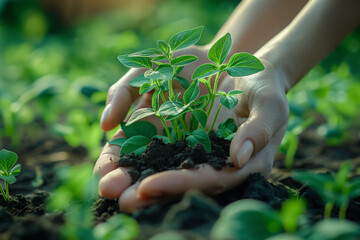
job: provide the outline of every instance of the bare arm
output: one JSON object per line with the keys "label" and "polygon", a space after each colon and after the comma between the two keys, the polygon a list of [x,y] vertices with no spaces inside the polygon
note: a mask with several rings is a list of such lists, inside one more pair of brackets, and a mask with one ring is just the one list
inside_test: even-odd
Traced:
{"label": "bare arm", "polygon": [[286,92],[293,86],[316,64],[338,45],[343,38],[357,27],[360,23],[360,1],[356,0],[311,0],[304,8],[293,21],[290,25],[289,25],[280,33],[260,49],[256,54],[259,57],[266,60],[282,73],[284,77],[288,82],[285,88]]}
{"label": "bare arm", "polygon": [[241,51],[245,51],[251,53],[255,52],[291,22],[309,0],[243,0],[233,12],[232,14],[217,34],[213,42],[224,35],[228,32],[231,34],[234,42],[231,52],[233,53]]}

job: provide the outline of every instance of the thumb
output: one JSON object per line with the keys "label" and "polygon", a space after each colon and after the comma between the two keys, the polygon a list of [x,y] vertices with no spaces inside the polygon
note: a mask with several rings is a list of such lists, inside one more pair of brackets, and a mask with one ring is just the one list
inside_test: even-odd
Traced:
{"label": "thumb", "polygon": [[130,69],[120,80],[110,87],[107,97],[106,106],[102,114],[101,119],[101,127],[104,131],[108,131],[116,127],[119,123],[123,121],[127,114],[127,113],[131,106],[140,96],[137,89],[129,85],[129,82],[139,75],[144,72],[144,69],[137,69]]}
{"label": "thumb", "polygon": [[[274,135],[283,137],[285,133],[288,119],[289,111],[287,102],[279,101],[264,101],[250,113],[249,117],[238,129],[231,143],[230,150],[230,156],[233,163],[236,167],[241,168],[248,162],[251,157],[263,149],[267,145],[274,136]],[[281,138],[279,142],[280,145]]]}

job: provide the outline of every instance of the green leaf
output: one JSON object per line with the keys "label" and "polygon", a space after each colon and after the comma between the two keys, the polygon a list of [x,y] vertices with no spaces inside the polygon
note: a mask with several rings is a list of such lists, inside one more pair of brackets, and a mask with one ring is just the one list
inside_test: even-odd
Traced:
{"label": "green leaf", "polygon": [[148,48],[150,49],[147,49],[137,52],[127,55],[130,57],[148,57],[152,58],[153,57],[157,57],[163,55],[162,51],[158,50],[160,49],[152,48]]}
{"label": "green leaf", "polygon": [[181,86],[186,90],[190,85],[189,81],[185,78],[179,76],[175,76],[174,79],[174,80],[178,81]]}
{"label": "green leaf", "polygon": [[18,175],[20,174],[21,170],[21,164],[16,164],[10,171],[9,175],[19,176]]}
{"label": "green leaf", "polygon": [[337,219],[328,219],[326,220],[320,221],[314,225],[311,229],[311,234],[306,239],[310,240],[314,240],[323,239],[330,240],[359,239],[360,237],[360,231],[359,226],[355,223],[350,221]]}
{"label": "green leaf", "polygon": [[159,49],[167,56],[170,52],[170,47],[166,42],[162,40],[158,40],[157,43]]}
{"label": "green leaf", "polygon": [[198,80],[194,80],[191,84],[187,89],[184,94],[183,99],[186,105],[196,100],[200,93],[199,87],[199,83]]}
{"label": "green leaf", "polygon": [[140,88],[139,90],[139,94],[142,95],[146,93],[152,91],[150,90],[154,89],[155,85],[153,85],[150,83],[145,82]]}
{"label": "green leaf", "polygon": [[231,35],[228,33],[225,35],[216,42],[213,45],[210,49],[208,53],[208,57],[210,60],[218,65],[220,65],[223,63],[227,56],[230,50],[232,42],[231,39]]}
{"label": "green leaf", "polygon": [[220,216],[213,227],[210,234],[210,239],[240,239],[263,240],[283,232],[281,221],[276,211],[266,204],[257,200],[249,199],[245,199],[233,203],[224,208]]}
{"label": "green leaf", "polygon": [[155,112],[157,112],[159,108],[159,96],[161,89],[157,89],[154,93],[152,97],[152,107]]}
{"label": "green leaf", "polygon": [[14,175],[7,176],[1,175],[0,174],[0,179],[2,179],[6,182],[10,184],[12,184],[16,182],[16,179]]}
{"label": "green leaf", "polygon": [[350,189],[349,198],[355,198],[360,196],[360,177],[356,177],[358,178],[352,180],[350,183]]}
{"label": "green leaf", "polygon": [[211,144],[210,139],[208,135],[204,130],[200,129],[196,129],[188,136],[186,137],[186,141],[188,142],[190,146],[194,146],[195,144],[200,143],[204,145],[205,150],[209,153],[211,152]]}
{"label": "green leaf", "polygon": [[118,139],[114,139],[108,142],[110,144],[116,145],[121,147],[123,144],[127,139],[125,138],[116,138]]}
{"label": "green leaf", "polygon": [[191,55],[183,55],[181,56],[180,56],[174,59],[172,59],[171,64],[171,65],[176,67],[188,65],[189,64],[196,61],[198,58],[198,57]]}
{"label": "green leaf", "polygon": [[234,119],[230,118],[229,117],[226,121],[222,122],[218,125],[218,130],[215,132],[218,137],[228,139],[226,140],[231,140],[235,134],[237,130],[237,127],[235,122]]}
{"label": "green leaf", "polygon": [[220,71],[219,70],[218,66],[214,65],[216,64],[207,63],[202,65],[201,65],[197,67],[192,76],[192,79],[195,79],[204,78],[215,74]]}
{"label": "green leaf", "polygon": [[120,154],[124,153],[131,154],[129,153],[133,153],[136,155],[142,154],[146,149],[147,145],[152,141],[150,139],[144,136],[138,135],[137,136],[133,136],[127,139],[123,144],[120,150]]}
{"label": "green leaf", "polygon": [[238,98],[233,96],[221,96],[220,99],[220,103],[230,110],[231,110],[236,106],[238,102]]}
{"label": "green leaf", "polygon": [[126,122],[126,126],[128,126],[139,120],[152,115],[155,115],[155,113],[153,109],[149,108],[140,108],[132,113],[127,123]]}
{"label": "green leaf", "polygon": [[123,214],[116,214],[105,222],[100,224],[94,227],[93,234],[95,237],[95,239],[108,240],[120,239],[123,240],[129,240],[136,239],[138,235],[139,231],[139,227],[137,222],[131,217],[127,215]]}
{"label": "green leaf", "polygon": [[130,57],[126,55],[121,55],[117,57],[120,62],[125,66],[131,68],[140,68],[145,67],[149,69],[153,68],[152,67],[151,59],[147,57]]}
{"label": "green leaf", "polygon": [[226,70],[230,76],[237,77],[245,76],[253,74],[261,71],[265,69],[264,65],[261,62],[261,61],[254,56],[248,53],[235,53],[230,59],[227,66]]}
{"label": "green leaf", "polygon": [[227,95],[224,91],[220,90],[216,92],[218,93],[216,94],[219,94],[223,96],[227,96]]}
{"label": "green leaf", "polygon": [[205,111],[201,110],[202,109],[198,109],[192,112],[192,113],[194,117],[195,117],[202,127],[206,127],[207,123],[207,119],[208,117]]}
{"label": "green leaf", "polygon": [[0,151],[0,170],[5,171],[3,172],[9,173],[9,172],[16,162],[18,158],[17,154],[11,151],[9,151],[4,149]]}
{"label": "green leaf", "polygon": [[162,104],[159,109],[159,114],[163,116],[166,115],[173,115],[175,116],[181,114],[186,109],[188,105],[183,105],[182,103],[174,101],[170,101]]}
{"label": "green leaf", "polygon": [[202,26],[200,27],[199,27],[183,31],[177,33],[171,37],[169,41],[172,52],[178,49],[186,48],[187,47],[195,44],[199,41],[204,27]]}
{"label": "green leaf", "polygon": [[229,91],[227,95],[229,96],[238,95],[242,94],[243,92],[244,91],[236,90],[232,90],[230,91]]}
{"label": "green leaf", "polygon": [[150,79],[146,78],[145,78],[144,74],[141,74],[129,82],[129,85],[133,87],[137,87],[139,88],[145,83],[150,83]]}
{"label": "green leaf", "polygon": [[146,78],[153,79],[169,80],[170,79],[173,77],[174,71],[171,65],[169,64],[162,64],[155,69],[157,70],[150,70],[146,71],[144,75]]}
{"label": "green leaf", "polygon": [[324,187],[326,183],[332,183],[334,182],[334,178],[330,175],[326,174],[322,174],[310,173],[299,171],[294,171],[292,174],[292,178],[296,180],[297,181],[310,186],[311,188],[315,188],[315,190],[324,190]]}

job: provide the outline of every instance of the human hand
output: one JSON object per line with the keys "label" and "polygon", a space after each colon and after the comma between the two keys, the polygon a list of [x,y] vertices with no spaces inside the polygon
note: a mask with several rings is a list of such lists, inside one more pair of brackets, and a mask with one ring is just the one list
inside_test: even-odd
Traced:
{"label": "human hand", "polygon": [[[226,91],[237,89],[241,90],[245,93],[240,95],[239,104],[231,111],[223,109],[217,122],[225,121],[228,117],[233,117],[239,126],[240,126],[231,144],[230,157],[236,168],[228,168],[218,171],[205,164],[197,169],[172,170],[155,174],[132,186],[131,179],[126,168],[117,168],[114,161],[119,158],[119,147],[106,144],[93,172],[100,174],[99,192],[102,196],[112,199],[118,198],[120,208],[124,211],[129,211],[153,204],[165,201],[178,196],[190,189],[195,188],[209,194],[217,194],[238,185],[252,172],[261,172],[264,176],[268,177],[270,173],[274,156],[286,129],[288,114],[288,110],[283,81],[279,74],[267,63],[266,70],[251,76],[240,78],[226,78],[219,87]],[[140,107],[146,106],[146,97],[139,102]],[[119,130],[114,138],[124,137],[123,133]],[[153,118],[148,120],[156,124]]]}

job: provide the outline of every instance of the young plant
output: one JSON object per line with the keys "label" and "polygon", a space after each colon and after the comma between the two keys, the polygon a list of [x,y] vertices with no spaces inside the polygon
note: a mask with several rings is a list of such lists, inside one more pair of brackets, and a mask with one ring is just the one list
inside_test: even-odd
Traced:
{"label": "young plant", "polygon": [[308,185],[312,188],[318,192],[322,199],[325,203],[325,209],[324,218],[327,219],[331,217],[331,212],[335,204],[339,207],[339,218],[344,219],[346,218],[346,213],[350,199],[360,196],[360,178],[350,180],[351,166],[349,162],[344,162],[341,166],[337,174],[336,175],[322,174],[318,174],[302,172],[297,172],[292,175],[294,179],[298,181]]}
{"label": "young plant", "polygon": [[18,158],[17,154],[13,152],[4,149],[0,151],[0,177],[4,182],[5,191],[2,185],[0,185],[0,189],[2,194],[5,201],[9,201],[10,199],[9,190],[8,185],[16,182],[16,178],[20,173],[21,169],[21,165],[19,164],[15,164]]}
{"label": "young plant", "polygon": [[[153,91],[152,102],[152,108],[141,108],[133,112],[126,124],[121,125],[127,127],[144,118],[150,116],[155,116],[159,118],[162,123],[168,142],[172,143],[178,140],[186,140],[190,146],[200,143],[204,145],[206,151],[211,152],[211,147],[210,140],[208,135],[213,128],[219,113],[221,107],[224,106],[230,110],[234,108],[238,102],[237,96],[243,92],[239,90],[233,90],[227,93],[218,90],[220,75],[226,72],[231,76],[236,77],[251,75],[265,69],[260,60],[248,53],[236,53],[230,57],[229,61],[225,64],[225,60],[228,56],[232,43],[230,34],[228,33],[218,40],[210,49],[208,53],[208,57],[211,63],[203,64],[197,67],[193,74],[191,83],[186,79],[179,76],[180,73],[185,66],[196,61],[199,57],[191,55],[183,55],[174,57],[174,51],[182,49],[194,45],[199,41],[204,27],[198,27],[177,33],[171,37],[168,42],[161,40],[157,41],[157,48],[150,48],[131,54],[118,56],[119,61],[126,67],[135,68],[147,68],[146,72],[130,82],[130,86],[139,87],[140,95]],[[209,123],[209,116],[215,101],[219,97],[220,103],[213,120]],[[173,81],[178,81],[180,85],[184,88],[184,93],[175,93],[173,86]],[[200,84],[204,84],[204,86],[207,90],[207,94],[200,96]],[[149,135],[147,139],[140,137],[136,139],[144,144],[149,141]],[[140,149],[134,146],[135,153],[141,153],[145,148]],[[120,145],[125,144],[124,140],[119,140]],[[212,82],[212,76],[216,76],[214,82]],[[171,122],[171,127],[168,127],[167,122]],[[187,123],[185,116],[190,120]],[[112,141],[111,144],[116,144],[116,141]],[[162,102],[160,105],[160,98]],[[133,138],[137,136],[130,136]]]}

